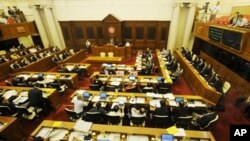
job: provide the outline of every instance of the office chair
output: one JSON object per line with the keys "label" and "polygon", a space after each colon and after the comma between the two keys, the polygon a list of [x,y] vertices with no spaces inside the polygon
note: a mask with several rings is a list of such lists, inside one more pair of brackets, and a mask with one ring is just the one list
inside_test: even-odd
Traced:
{"label": "office chair", "polygon": [[153,92],[153,88],[147,88],[145,87],[141,89],[142,91],[142,93]]}
{"label": "office chair", "polygon": [[77,121],[75,120],[79,119],[79,115],[77,115],[77,113],[70,109],[66,108],[65,107],[65,111],[67,114],[68,118],[72,121]]}
{"label": "office chair", "polygon": [[224,112],[225,110],[225,106],[223,105],[223,101],[228,94],[229,89],[231,88],[231,84],[229,82],[225,81],[222,88],[222,93],[216,105],[216,110],[219,111]]}
{"label": "office chair", "polygon": [[177,127],[180,128],[184,128],[185,130],[189,129],[189,127],[191,123],[191,121],[193,117],[191,116],[184,116],[182,117],[178,117],[175,122]]}
{"label": "office chair", "polygon": [[121,117],[120,116],[116,116],[106,115],[106,119],[108,123],[108,124],[113,125],[119,125],[121,122]]}
{"label": "office chair", "polygon": [[17,117],[22,118],[28,119],[29,120],[33,120],[35,118],[36,114],[34,110],[28,110],[27,108],[23,107],[21,107],[15,106],[15,109],[18,113]]}
{"label": "office chair", "polygon": [[[135,117],[131,116],[130,119],[130,125],[135,126],[139,126],[143,127],[145,122],[146,118],[145,116],[141,117]],[[132,124],[131,125],[131,123],[132,123]]]}
{"label": "office chair", "polygon": [[171,118],[172,117],[170,117],[166,115],[153,115],[152,121],[155,127],[160,128],[167,128],[173,125],[174,125],[174,123]]}
{"label": "office chair", "polygon": [[191,121],[192,125],[193,125],[199,129],[200,130],[206,131],[210,131],[211,129],[215,124],[218,120],[219,118],[219,117],[216,113],[216,116],[205,125],[201,125],[196,122],[197,121]]}
{"label": "office chair", "polygon": [[91,90],[100,91],[101,86],[97,84],[90,84],[89,87]]}
{"label": "office chair", "polygon": [[164,94],[169,93],[171,92],[169,87],[160,87],[158,90],[159,95],[160,94]]}
{"label": "office chair", "polygon": [[17,116],[18,113],[11,109],[9,106],[5,105],[0,105],[0,116],[12,116],[13,117]]}
{"label": "office chair", "polygon": [[106,91],[110,91],[115,92],[116,91],[116,87],[111,85],[107,85],[105,88]]}
{"label": "office chair", "polygon": [[104,119],[103,115],[102,115],[98,112],[86,112],[86,115],[85,120],[90,122],[97,123],[103,123]]}

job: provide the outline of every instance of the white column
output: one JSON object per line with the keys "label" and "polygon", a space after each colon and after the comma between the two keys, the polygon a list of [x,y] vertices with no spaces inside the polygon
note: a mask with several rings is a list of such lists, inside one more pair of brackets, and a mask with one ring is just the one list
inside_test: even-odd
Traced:
{"label": "white column", "polygon": [[187,17],[185,29],[183,39],[182,46],[186,48],[187,48],[189,43],[191,34],[192,28],[194,22],[194,18],[195,14],[196,4],[189,4],[188,17]]}
{"label": "white column", "polygon": [[57,47],[65,48],[66,46],[64,40],[63,34],[60,27],[57,17],[55,13],[54,8],[49,9],[51,10],[52,17],[53,17],[57,32],[59,40],[60,40],[60,46]]}
{"label": "white column", "polygon": [[178,3],[174,3],[173,6],[173,12],[171,21],[170,26],[169,33],[168,38],[169,36],[168,41],[167,48],[171,50],[172,51],[174,50],[176,41],[177,33],[178,25],[180,10],[180,5],[182,4]]}
{"label": "white column", "polygon": [[34,18],[38,31],[44,47],[45,47],[49,44],[49,40],[45,29],[44,25],[42,21],[42,19],[38,10],[40,7],[41,6],[33,5],[35,6],[30,6],[31,10],[32,8],[32,13],[34,14]]}

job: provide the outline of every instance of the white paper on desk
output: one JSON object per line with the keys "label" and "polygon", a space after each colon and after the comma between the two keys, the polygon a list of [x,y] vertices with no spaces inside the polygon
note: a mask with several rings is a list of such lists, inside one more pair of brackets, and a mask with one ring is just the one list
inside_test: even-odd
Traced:
{"label": "white paper on desk", "polygon": [[53,128],[49,127],[42,127],[37,134],[36,137],[40,137],[39,136],[44,138],[48,138],[49,134],[52,132]]}
{"label": "white paper on desk", "polygon": [[25,80],[26,80],[31,76],[28,74],[21,74],[16,77],[23,77],[24,79]]}
{"label": "white paper on desk", "polygon": [[199,101],[194,101],[195,107],[206,107],[206,104],[203,103]]}
{"label": "white paper on desk", "polygon": [[74,69],[74,66],[66,66],[66,68],[70,71]]}
{"label": "white paper on desk", "polygon": [[69,137],[69,141],[75,141],[74,138],[75,138],[79,141],[84,141],[84,136],[88,134],[86,133],[85,133],[78,131],[74,131],[73,133],[72,131]]}
{"label": "white paper on desk", "polygon": [[172,100],[170,100],[169,103],[170,106],[177,106],[177,105],[176,101]]}
{"label": "white paper on desk", "polygon": [[184,128],[178,128],[178,133],[174,134],[174,136],[182,137],[186,136],[186,134]]}
{"label": "white paper on desk", "polygon": [[113,102],[117,102],[118,103],[120,101],[124,101],[125,104],[127,101],[127,97],[123,96],[121,96],[117,97],[117,98],[113,100]]}
{"label": "white paper on desk", "polygon": [[143,104],[145,103],[145,98],[143,98],[137,97],[136,99],[136,103]]}
{"label": "white paper on desk", "polygon": [[50,140],[51,141],[57,141],[62,140],[65,136],[65,135],[69,133],[70,132],[66,129],[53,129],[53,130],[50,134],[49,136]]}
{"label": "white paper on desk", "polygon": [[127,141],[149,141],[149,140],[148,136],[134,135],[128,135],[127,137]]}
{"label": "white paper on desk", "polygon": [[27,96],[23,96],[19,95],[16,99],[12,100],[14,101],[12,102],[16,104],[23,103],[28,100],[28,97]]}
{"label": "white paper on desk", "polygon": [[56,79],[57,78],[56,75],[52,74],[49,74],[44,77],[47,79]]}
{"label": "white paper on desk", "polygon": [[154,99],[150,101],[150,106],[156,107],[160,107],[160,99]]}
{"label": "white paper on desk", "polygon": [[130,98],[129,104],[130,103],[131,104],[135,104],[136,102],[136,98]]}
{"label": "white paper on desk", "polygon": [[189,107],[195,107],[195,104],[192,102],[188,102],[187,105]]}
{"label": "white paper on desk", "polygon": [[82,94],[87,91],[84,90],[77,90],[76,93],[78,94]]}
{"label": "white paper on desk", "polygon": [[18,95],[23,96],[28,96],[28,91],[22,91],[18,93],[20,94]]}
{"label": "white paper on desk", "polygon": [[120,82],[116,81],[112,81],[110,84],[114,86],[119,86],[120,84]]}
{"label": "white paper on desk", "polygon": [[166,93],[168,94],[164,94],[163,97],[170,100],[174,100],[175,98],[173,94],[171,93]]}
{"label": "white paper on desk", "polygon": [[92,100],[92,102],[98,102],[100,100],[100,96],[94,96]]}
{"label": "white paper on desk", "polygon": [[112,141],[120,141],[120,134],[118,133],[110,133],[109,136],[109,140]]}
{"label": "white paper on desk", "polygon": [[147,92],[146,95],[148,97],[154,97],[155,95],[155,93],[151,92]]}
{"label": "white paper on desk", "polygon": [[89,131],[92,125],[92,122],[87,122],[83,120],[79,120],[75,123],[74,130],[78,131],[87,132]]}
{"label": "white paper on desk", "polygon": [[5,92],[3,96],[5,99],[8,99],[12,96],[16,96],[18,92],[15,90],[10,90],[6,92]]}

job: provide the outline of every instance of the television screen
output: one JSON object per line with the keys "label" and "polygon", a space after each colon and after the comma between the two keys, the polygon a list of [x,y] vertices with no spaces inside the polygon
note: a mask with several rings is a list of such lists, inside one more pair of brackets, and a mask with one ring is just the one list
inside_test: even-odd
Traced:
{"label": "television screen", "polygon": [[161,81],[162,78],[164,78],[160,76],[156,79],[159,81]]}
{"label": "television screen", "polygon": [[175,100],[177,103],[181,101],[184,101],[184,98],[180,97],[176,97]]}
{"label": "television screen", "polygon": [[209,34],[209,39],[213,40],[214,41],[220,42],[222,37],[222,34],[223,30],[219,28],[210,26],[209,28],[209,32],[208,36]]}
{"label": "television screen", "polygon": [[163,134],[162,137],[162,141],[174,141],[174,136],[170,134]]}
{"label": "television screen", "polygon": [[241,47],[242,38],[243,34],[239,32],[227,30],[225,30],[223,31],[222,44],[223,44],[238,51],[240,51]]}

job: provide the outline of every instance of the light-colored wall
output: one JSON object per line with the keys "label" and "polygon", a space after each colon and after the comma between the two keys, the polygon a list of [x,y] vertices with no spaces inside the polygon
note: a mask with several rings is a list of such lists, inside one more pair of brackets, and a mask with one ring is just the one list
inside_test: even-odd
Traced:
{"label": "light-colored wall", "polygon": [[170,20],[172,13],[172,4],[173,0],[53,0],[56,8],[58,19],[59,21],[82,20],[101,20],[107,16],[108,14],[112,14],[120,20]]}

